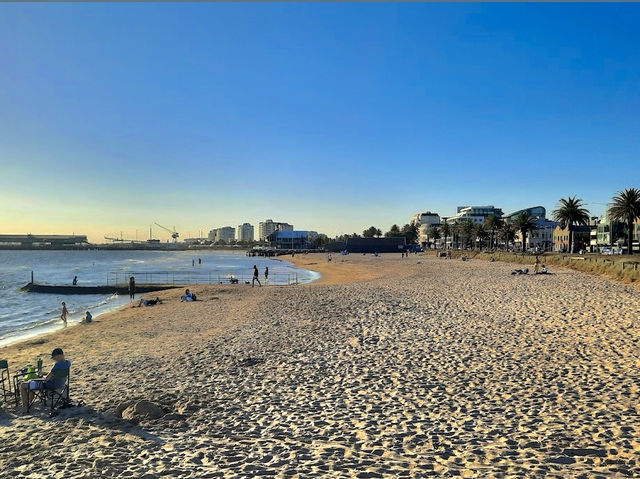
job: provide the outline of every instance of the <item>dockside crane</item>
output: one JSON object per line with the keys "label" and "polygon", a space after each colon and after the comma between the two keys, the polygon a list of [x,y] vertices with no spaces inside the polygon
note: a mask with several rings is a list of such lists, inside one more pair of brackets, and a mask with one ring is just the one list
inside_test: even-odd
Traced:
{"label": "dockside crane", "polygon": [[156,222],[155,223],[156,225],[170,233],[174,243],[176,243],[179,236],[179,233],[175,230],[175,226],[174,225],[173,230],[170,229],[161,225]]}

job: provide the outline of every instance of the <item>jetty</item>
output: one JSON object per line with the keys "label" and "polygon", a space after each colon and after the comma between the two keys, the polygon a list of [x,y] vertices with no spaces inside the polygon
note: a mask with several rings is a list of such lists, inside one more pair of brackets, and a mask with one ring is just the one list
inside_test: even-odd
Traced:
{"label": "jetty", "polygon": [[[31,282],[19,289],[23,292],[43,293],[65,295],[78,295],[95,294],[104,295],[121,294],[125,295],[129,293],[128,285],[110,285],[88,286],[52,285],[39,284]],[[135,293],[140,294],[154,292],[167,289],[173,289],[179,287],[175,285],[165,284],[136,284]]]}

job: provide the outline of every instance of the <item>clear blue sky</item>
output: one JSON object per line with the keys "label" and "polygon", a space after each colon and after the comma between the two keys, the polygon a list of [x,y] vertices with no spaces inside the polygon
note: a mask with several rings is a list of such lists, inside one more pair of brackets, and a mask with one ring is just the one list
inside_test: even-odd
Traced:
{"label": "clear blue sky", "polygon": [[387,229],[391,223],[407,223],[413,213],[428,209],[450,216],[460,204],[494,204],[508,211],[539,204],[551,210],[559,198],[577,194],[598,214],[616,191],[640,183],[640,5],[628,4],[142,4],[56,4],[0,5],[0,221],[2,232],[87,232],[94,239],[123,230],[128,236],[156,221],[196,236],[198,229],[271,219],[292,222],[295,226],[335,234],[362,230],[372,224]]}

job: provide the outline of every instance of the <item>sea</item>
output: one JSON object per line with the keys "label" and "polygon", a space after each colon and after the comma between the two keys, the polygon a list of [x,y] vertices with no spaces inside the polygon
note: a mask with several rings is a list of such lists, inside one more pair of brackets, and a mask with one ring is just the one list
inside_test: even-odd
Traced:
{"label": "sea", "polygon": [[251,280],[254,264],[260,269],[260,280],[264,283],[264,268],[269,267],[269,286],[297,283],[307,283],[319,278],[318,273],[295,267],[292,263],[279,258],[249,257],[243,252],[201,250],[175,251],[101,250],[75,251],[0,250],[0,347],[65,327],[60,318],[62,301],[66,302],[69,311],[68,326],[79,323],[84,317],[86,311],[90,311],[94,318],[129,302],[129,297],[114,295],[63,295],[21,292],[20,288],[29,282],[33,271],[35,283],[71,285],[75,275],[80,286],[127,283],[129,276],[134,275],[137,283],[208,284],[228,283],[230,277],[238,279],[239,287],[246,286],[246,282]]}

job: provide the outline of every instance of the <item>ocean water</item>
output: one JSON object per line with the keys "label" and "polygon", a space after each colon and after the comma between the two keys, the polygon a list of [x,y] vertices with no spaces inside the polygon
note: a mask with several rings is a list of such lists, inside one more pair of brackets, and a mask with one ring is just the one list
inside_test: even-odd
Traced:
{"label": "ocean water", "polygon": [[116,295],[61,295],[19,292],[20,288],[29,282],[32,270],[36,284],[71,284],[74,276],[78,276],[78,286],[126,283],[129,275],[135,275],[137,283],[154,282],[165,282],[177,284],[202,284],[224,282],[231,275],[239,279],[240,285],[251,279],[253,264],[257,265],[263,282],[265,267],[269,266],[269,285],[278,285],[296,281],[301,283],[313,281],[319,277],[317,273],[298,268],[288,262],[273,258],[247,257],[243,252],[195,251],[18,251],[0,250],[0,345],[5,345],[32,336],[64,327],[60,318],[62,301],[66,302],[69,312],[68,325],[79,323],[88,309],[94,317],[102,313],[112,310],[128,302],[129,298]]}

